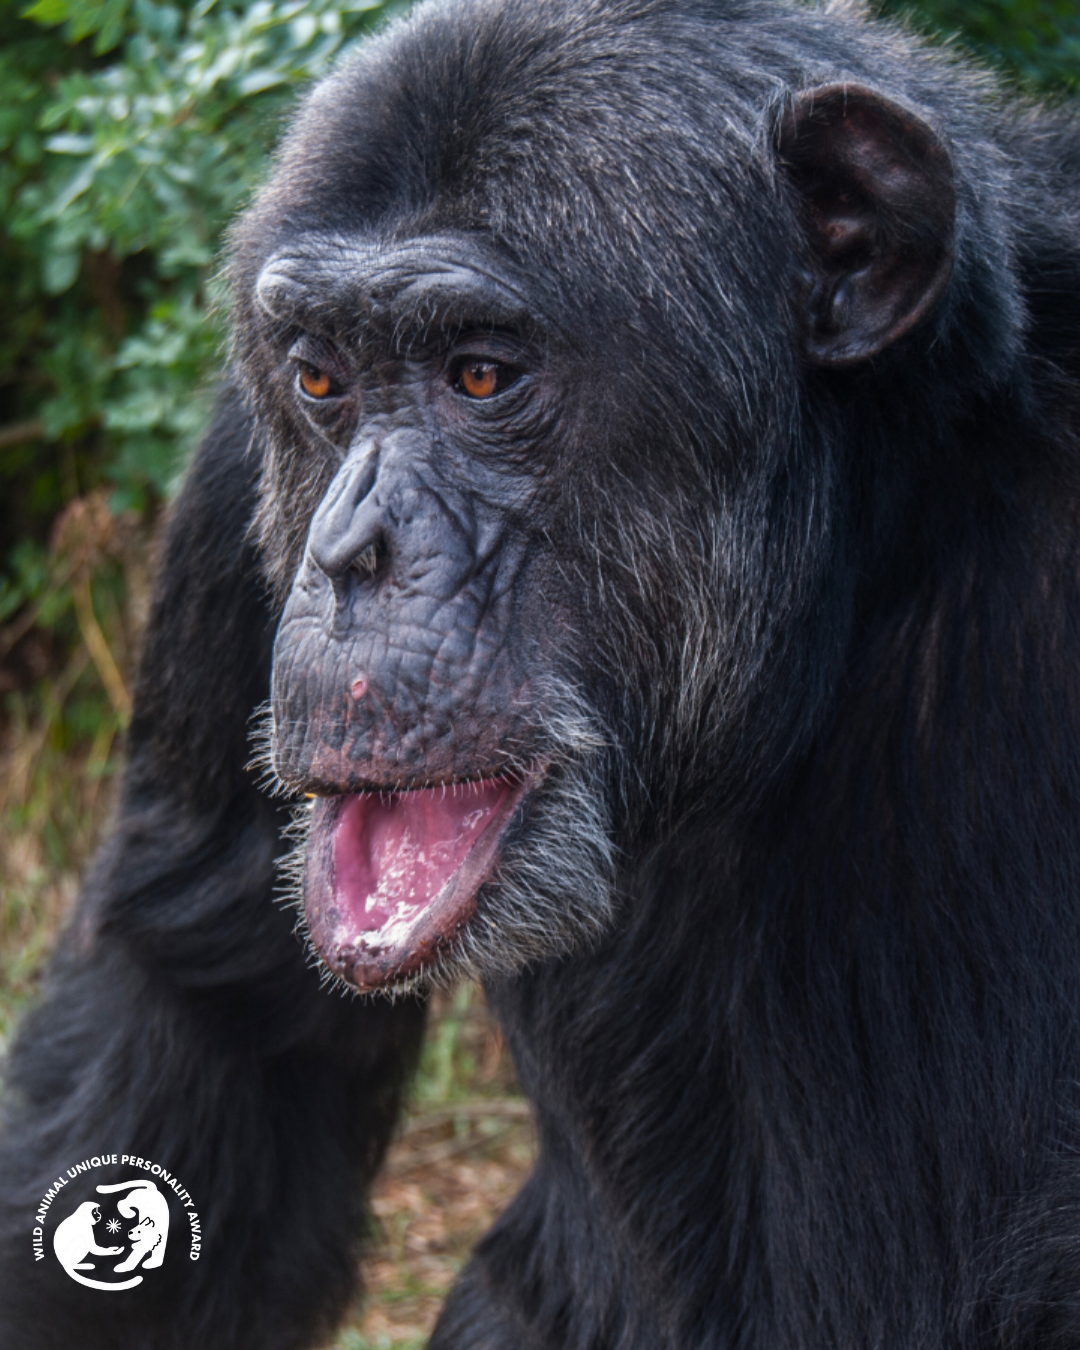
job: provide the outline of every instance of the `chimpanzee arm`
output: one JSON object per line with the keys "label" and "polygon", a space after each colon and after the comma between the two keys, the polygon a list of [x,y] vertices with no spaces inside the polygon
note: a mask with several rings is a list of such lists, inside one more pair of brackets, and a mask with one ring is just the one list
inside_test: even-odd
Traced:
{"label": "chimpanzee arm", "polygon": [[[326,1333],[355,1289],[356,1247],[364,1222],[363,1189],[382,1155],[421,1031],[422,1009],[415,1001],[361,1005],[323,992],[292,931],[293,915],[273,903],[274,866],[288,814],[257,791],[249,771],[249,718],[267,695],[274,622],[248,534],[260,466],[249,424],[235,396],[226,395],[205,445],[193,465],[166,534],[128,743],[129,761],[118,816],[55,959],[43,1001],[26,1019],[9,1061],[0,1152],[0,1345],[25,1350],[170,1349],[275,1350],[308,1345]],[[32,1252],[34,1213],[49,1187],[79,1161],[106,1153],[151,1159],[175,1175],[192,1198],[202,1225],[202,1250],[193,1261],[187,1215],[176,1207],[164,1266],[122,1293],[83,1288],[66,1274],[51,1250],[56,1224],[102,1183],[127,1180],[130,1167],[77,1175],[48,1210],[41,1259]]]}

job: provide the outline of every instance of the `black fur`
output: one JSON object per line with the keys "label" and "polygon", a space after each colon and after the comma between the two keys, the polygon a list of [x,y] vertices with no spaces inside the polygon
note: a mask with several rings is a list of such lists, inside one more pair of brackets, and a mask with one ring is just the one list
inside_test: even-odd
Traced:
{"label": "black fur", "polygon": [[[541,1130],[537,1170],[468,1266],[433,1336],[439,1350],[1080,1348],[1080,578],[1076,544],[1080,494],[1080,129],[1072,116],[1003,100],[988,79],[843,5],[814,11],[771,0],[483,0],[428,6],[372,44],[302,108],[271,184],[236,232],[236,379],[251,410],[227,399],[172,524],[140,687],[121,817],[11,1065],[3,1186],[0,1346],[281,1347],[314,1344],[348,1294],[362,1183],[378,1163],[419,1026],[417,1005],[345,1003],[320,996],[268,895],[282,820],[242,775],[246,719],[268,693],[272,613],[288,594],[305,636],[278,635],[278,664],[305,681],[306,719],[279,718],[277,752],[297,788],[311,772],[307,737],[331,698],[316,646],[325,568],[305,552],[312,517],[364,434],[413,437],[404,466],[476,464],[452,486],[481,510],[503,519],[523,558],[510,632],[533,678],[512,748],[449,732],[407,756],[363,724],[320,790],[498,770],[538,747],[554,767],[477,905],[507,936],[462,941],[506,1031]],[[378,268],[451,242],[473,266],[500,267],[529,295],[547,412],[485,459],[463,433],[430,436],[390,370],[438,339],[435,311],[377,313]],[[207,1257],[139,1298],[70,1289],[54,1263],[29,1258],[32,1205],[67,1160],[129,1145],[172,1165],[206,1210]],[[951,274],[920,323],[880,331],[821,297],[835,257],[813,230],[834,185],[795,127],[844,82],[854,102],[948,156],[948,197],[872,201],[870,235],[839,262],[852,273],[880,256],[929,272],[951,250]],[[394,398],[320,431],[299,411],[289,357],[301,295],[327,335],[387,359],[355,385]],[[387,602],[393,552],[348,591],[357,622],[326,639],[328,667],[365,648],[364,614],[415,635],[415,593]],[[417,724],[449,695],[408,676]],[[831,347],[835,313],[855,336]],[[255,514],[261,562],[243,541]]]}

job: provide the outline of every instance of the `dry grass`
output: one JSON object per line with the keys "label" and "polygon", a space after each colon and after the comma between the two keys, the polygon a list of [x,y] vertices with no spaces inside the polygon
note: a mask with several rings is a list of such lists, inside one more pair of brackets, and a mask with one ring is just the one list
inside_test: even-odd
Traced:
{"label": "dry grass", "polygon": [[32,997],[46,957],[73,902],[78,882],[100,837],[114,798],[118,748],[128,709],[127,683],[148,604],[149,535],[133,518],[112,516],[102,490],[72,499],[53,523],[46,569],[35,595],[0,628],[0,1052],[18,1014]]}
{"label": "dry grass", "polygon": [[79,879],[99,838],[114,797],[114,751],[119,727],[116,719],[106,711],[95,734],[71,746],[61,721],[69,692],[85,674],[86,666],[75,655],[70,673],[49,684],[44,698],[9,697],[5,730],[0,742],[0,1054],[17,1017],[34,995],[45,961],[77,894]]}

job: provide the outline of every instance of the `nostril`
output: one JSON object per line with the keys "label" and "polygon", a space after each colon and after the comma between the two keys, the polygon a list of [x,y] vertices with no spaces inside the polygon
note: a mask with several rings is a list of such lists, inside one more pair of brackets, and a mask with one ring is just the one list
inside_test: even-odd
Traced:
{"label": "nostril", "polygon": [[375,576],[388,552],[388,545],[379,517],[381,513],[369,505],[363,505],[357,511],[329,511],[316,517],[310,533],[309,544],[313,560],[323,573],[335,582],[358,577],[369,580]]}
{"label": "nostril", "polygon": [[369,579],[375,576],[381,559],[386,551],[384,542],[380,539],[367,545],[355,559],[352,564],[353,569],[364,579]]}

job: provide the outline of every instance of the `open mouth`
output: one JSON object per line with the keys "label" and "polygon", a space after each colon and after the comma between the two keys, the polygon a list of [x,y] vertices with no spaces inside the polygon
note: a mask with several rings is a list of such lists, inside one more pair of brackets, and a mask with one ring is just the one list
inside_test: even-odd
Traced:
{"label": "open mouth", "polygon": [[311,939],[330,970],[355,988],[368,991],[401,983],[431,964],[452,943],[475,912],[478,891],[494,870],[503,833],[538,776],[534,774],[521,778],[497,777],[414,790],[370,792],[317,799],[313,809],[304,874],[304,906]]}

